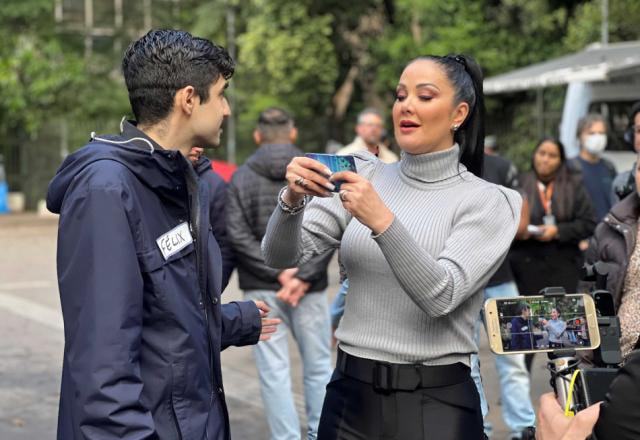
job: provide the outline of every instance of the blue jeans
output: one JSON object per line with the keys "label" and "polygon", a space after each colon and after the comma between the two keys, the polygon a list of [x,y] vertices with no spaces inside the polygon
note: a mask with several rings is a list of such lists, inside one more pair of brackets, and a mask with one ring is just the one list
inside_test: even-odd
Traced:
{"label": "blue jeans", "polygon": [[317,430],[325,394],[325,389],[332,373],[330,345],[330,326],[326,292],[316,292],[305,295],[295,308],[277,299],[275,291],[259,290],[245,291],[245,299],[250,300],[262,300],[271,308],[270,317],[283,319],[269,341],[260,342],[253,347],[261,388],[261,392],[272,440],[300,440],[300,423],[296,410],[292,391],[288,345],[288,333],[290,332],[296,341],[302,357],[305,401],[308,428],[307,439],[317,439]]}
{"label": "blue jeans", "polygon": [[[530,378],[525,365],[523,353],[515,355],[500,355],[494,357],[500,384],[500,395],[502,410],[502,416],[505,424],[510,431],[512,436],[519,436],[522,430],[529,426],[535,426],[535,414],[530,397]],[[480,366],[478,356],[473,354],[471,359],[472,367],[471,374],[475,382],[480,396],[482,412],[485,419],[485,433],[490,436],[493,428],[486,419],[489,409],[484,393],[480,375]],[[515,282],[509,282],[485,288],[484,293],[485,299],[519,296]],[[476,324],[475,333],[476,343],[479,343],[479,333],[482,322],[482,313]]]}
{"label": "blue jeans", "polygon": [[349,287],[349,280],[345,279],[342,283],[340,289],[334,298],[330,306],[330,310],[331,322],[333,328],[337,328],[340,321],[344,313],[346,299],[346,295]]}

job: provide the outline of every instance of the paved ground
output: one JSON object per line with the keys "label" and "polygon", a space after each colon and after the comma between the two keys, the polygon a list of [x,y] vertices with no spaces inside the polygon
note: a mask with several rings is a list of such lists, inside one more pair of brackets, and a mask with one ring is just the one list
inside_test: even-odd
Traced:
{"label": "paved ground", "polygon": [[[55,218],[43,219],[28,214],[0,216],[0,242],[2,246],[0,263],[0,440],[13,440],[54,439],[55,435],[60,374],[63,346],[63,329],[56,283],[55,254],[57,222]],[[249,348],[227,350],[223,355],[223,373],[230,410],[233,436],[234,440],[268,440],[268,431],[263,411],[252,353]],[[491,408],[490,419],[495,427],[494,439],[505,439],[507,434],[499,411],[497,378],[485,340],[480,350],[484,379]],[[544,357],[539,355],[534,367],[532,395],[536,402],[540,393],[548,391],[548,377],[543,367]],[[294,348],[295,359],[293,372],[298,409],[304,424],[300,363]],[[233,278],[223,298],[228,301],[242,297]],[[332,298],[338,289],[337,270],[334,262],[331,269],[329,294]]]}

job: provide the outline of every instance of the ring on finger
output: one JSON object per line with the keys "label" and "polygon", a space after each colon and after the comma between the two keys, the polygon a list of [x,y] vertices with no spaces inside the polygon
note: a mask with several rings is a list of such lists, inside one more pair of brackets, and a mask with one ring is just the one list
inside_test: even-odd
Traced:
{"label": "ring on finger", "polygon": [[306,183],[304,178],[303,177],[299,177],[293,182],[296,184],[303,187],[306,187],[307,183]]}
{"label": "ring on finger", "polygon": [[346,202],[347,200],[346,196],[348,192],[347,190],[342,190],[339,192],[339,196],[341,200],[341,201]]}

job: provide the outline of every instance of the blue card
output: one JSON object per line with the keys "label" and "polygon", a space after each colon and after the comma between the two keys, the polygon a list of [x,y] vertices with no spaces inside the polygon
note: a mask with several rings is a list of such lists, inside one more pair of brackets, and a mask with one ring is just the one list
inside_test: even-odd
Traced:
{"label": "blue card", "polygon": [[[317,154],[319,153],[306,153],[305,156],[326,165],[331,171],[333,173],[344,171],[348,171],[357,172],[354,157],[349,155]],[[335,186],[334,192],[339,192],[342,181],[331,181]]]}

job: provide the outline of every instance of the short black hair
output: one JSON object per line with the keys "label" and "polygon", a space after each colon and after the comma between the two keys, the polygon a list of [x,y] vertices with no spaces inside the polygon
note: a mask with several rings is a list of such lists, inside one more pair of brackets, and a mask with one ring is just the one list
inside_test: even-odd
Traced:
{"label": "short black hair", "polygon": [[516,314],[518,315],[522,315],[522,313],[526,310],[530,310],[530,306],[526,303],[518,303],[517,307],[516,308]]}
{"label": "short black hair", "polygon": [[192,85],[203,103],[209,99],[209,89],[221,76],[227,80],[234,74],[235,63],[225,49],[206,39],[194,37],[186,31],[161,29],[152,30],[129,46],[125,52],[122,63],[122,68],[132,110],[138,123],[152,125],[159,122],[168,116],[173,107],[173,101],[176,91],[187,86]]}
{"label": "short black hair", "polygon": [[294,126],[294,121],[292,117],[288,112],[281,108],[275,107],[271,107],[262,111],[259,116],[257,123],[256,130],[261,134],[263,143],[274,143],[287,138]]}

